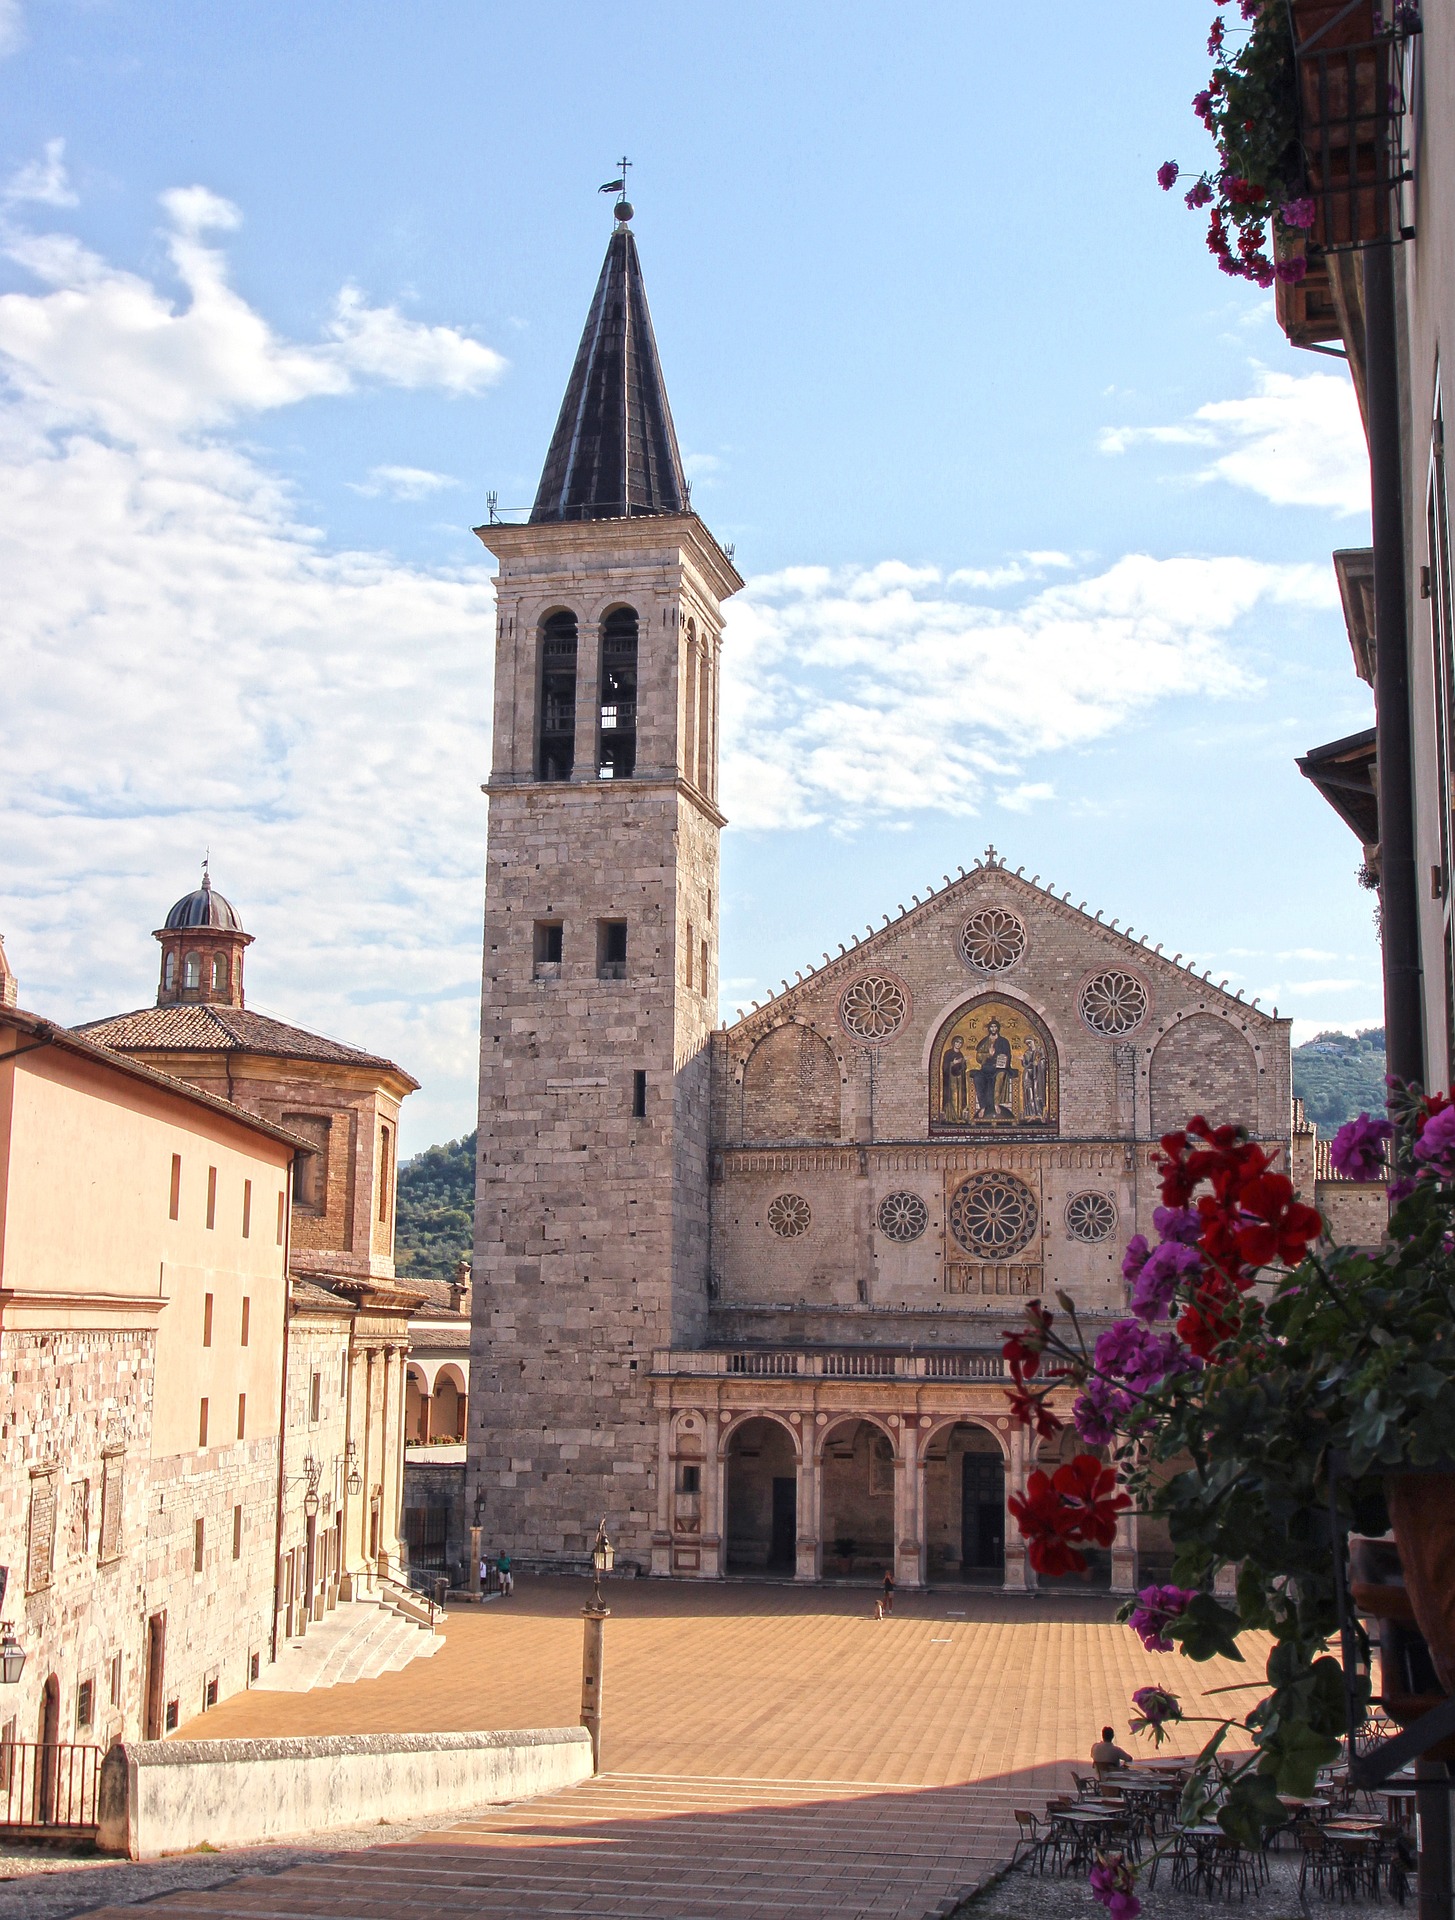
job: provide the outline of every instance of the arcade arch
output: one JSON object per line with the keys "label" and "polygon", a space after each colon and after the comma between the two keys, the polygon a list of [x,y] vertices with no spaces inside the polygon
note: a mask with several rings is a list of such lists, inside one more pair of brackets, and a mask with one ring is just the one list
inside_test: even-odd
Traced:
{"label": "arcade arch", "polygon": [[753,1416],[736,1424],[729,1432],[724,1455],[724,1570],[729,1573],[770,1573],[794,1576],[798,1527],[798,1444],[790,1427],[773,1416]]}
{"label": "arcade arch", "polygon": [[1001,1442],[993,1430],[975,1421],[961,1420],[940,1426],[929,1437],[924,1450],[924,1480],[926,1571],[928,1580],[963,1580],[970,1584],[1001,1585],[1005,1574],[1005,1524],[1006,1456]]}

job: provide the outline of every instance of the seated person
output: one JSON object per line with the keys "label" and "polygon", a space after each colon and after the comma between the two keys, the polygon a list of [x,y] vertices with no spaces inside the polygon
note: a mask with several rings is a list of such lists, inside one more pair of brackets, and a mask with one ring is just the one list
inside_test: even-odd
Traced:
{"label": "seated person", "polygon": [[1102,1728],[1101,1739],[1092,1745],[1091,1756],[1098,1778],[1132,1764],[1132,1757],[1115,1743],[1113,1727],[1106,1726]]}

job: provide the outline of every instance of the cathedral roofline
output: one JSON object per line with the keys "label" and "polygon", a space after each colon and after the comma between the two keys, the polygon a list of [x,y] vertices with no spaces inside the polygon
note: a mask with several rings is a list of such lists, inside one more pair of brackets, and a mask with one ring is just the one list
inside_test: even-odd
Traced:
{"label": "cathedral roofline", "polygon": [[[946,875],[942,886],[930,889],[923,900],[913,894],[914,906],[903,907],[880,928],[855,937],[834,957],[824,956],[824,963],[807,971],[761,1003],[754,1001],[750,1010],[722,1027],[725,1034],[735,1034],[761,1021],[770,1012],[782,1013],[811,986],[854,971],[875,948],[890,940],[900,928],[972,889],[990,873],[1091,927],[1122,946],[1128,959],[1155,972],[1166,970],[1181,978],[1207,984],[1205,988],[1229,1009],[1235,1009],[1266,1027],[1291,1025],[1288,1019],[1280,1020],[1276,1006],[1271,1014],[1221,985],[1211,985],[1211,971],[1183,965],[1181,955],[1164,956],[1161,943],[1148,947],[1146,935],[1132,939],[1133,928],[1122,932],[1115,921],[1105,921],[1100,910],[1088,914],[1085,900],[1073,908],[1069,889],[1065,894],[1041,885],[1038,875],[1025,880],[1023,866],[1011,871],[1003,858],[990,849],[968,870],[960,869],[957,879]],[[982,981],[987,991],[997,985],[1003,976],[987,974]],[[967,973],[967,989],[977,977]]]}
{"label": "cathedral roofline", "polygon": [[682,512],[576,521],[510,522],[495,520],[472,529],[485,548],[504,562],[525,554],[582,556],[605,549],[667,547],[688,548],[722,600],[741,590],[745,583],[733,560],[695,511]]}

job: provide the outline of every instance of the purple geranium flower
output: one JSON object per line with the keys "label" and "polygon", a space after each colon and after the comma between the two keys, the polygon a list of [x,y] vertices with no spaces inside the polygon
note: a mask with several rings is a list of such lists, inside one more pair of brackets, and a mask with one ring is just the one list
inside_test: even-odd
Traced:
{"label": "purple geranium flower", "polygon": [[1137,1603],[1129,1617],[1129,1624],[1149,1651],[1171,1651],[1173,1643],[1167,1632],[1171,1622],[1182,1615],[1197,1596],[1195,1590],[1185,1590],[1173,1585],[1151,1585],[1138,1592]]}
{"label": "purple geranium flower", "polygon": [[1311,196],[1305,196],[1285,202],[1280,209],[1281,220],[1286,228],[1299,230],[1308,230],[1314,226],[1316,215],[1316,202]]}
{"label": "purple geranium flower", "polygon": [[1196,1244],[1202,1231],[1202,1220],[1198,1210],[1188,1207],[1159,1207],[1154,1210],[1153,1220],[1156,1231],[1163,1241],[1175,1241],[1188,1245]]}
{"label": "purple geranium flower", "polygon": [[1191,209],[1196,210],[1210,203],[1213,196],[1213,190],[1209,181],[1204,177],[1198,179],[1184,197],[1186,205]]}
{"label": "purple geranium flower", "polygon": [[1386,1144],[1395,1132],[1390,1122],[1362,1113],[1355,1119],[1347,1122],[1334,1134],[1329,1153],[1333,1167],[1342,1177],[1358,1182],[1368,1183],[1381,1179],[1385,1172]]}
{"label": "purple geranium flower", "polygon": [[1096,1900],[1107,1907],[1111,1920],[1136,1920],[1141,1911],[1141,1903],[1133,1891],[1135,1876],[1132,1868],[1120,1853],[1098,1855],[1090,1875],[1090,1886]]}
{"label": "purple geranium flower", "polygon": [[1414,1156],[1440,1174],[1448,1175],[1455,1171],[1455,1107],[1446,1107],[1431,1116],[1426,1122],[1414,1147]]}
{"label": "purple geranium flower", "polygon": [[1145,1235],[1135,1234],[1127,1244],[1122,1264],[1123,1277],[1129,1282],[1134,1281],[1149,1257],[1151,1250]]}
{"label": "purple geranium flower", "polygon": [[1165,1724],[1169,1721],[1179,1721],[1183,1718],[1180,1703],[1176,1696],[1167,1690],[1156,1686],[1149,1686],[1136,1690],[1131,1697],[1139,1717],[1130,1723],[1130,1731],[1135,1734],[1151,1730],[1158,1745],[1163,1742]]}
{"label": "purple geranium flower", "polygon": [[1203,1258],[1194,1247],[1169,1239],[1158,1247],[1141,1267],[1133,1282],[1130,1304],[1132,1312],[1142,1321],[1153,1322],[1167,1318],[1174,1295],[1182,1280],[1200,1272]]}
{"label": "purple geranium flower", "polygon": [[1130,1394],[1093,1375],[1073,1405],[1073,1423],[1079,1437],[1088,1447],[1103,1447],[1109,1445],[1115,1436],[1117,1419],[1126,1415],[1134,1404]]}
{"label": "purple geranium flower", "polygon": [[1157,179],[1160,186],[1164,191],[1169,191],[1175,184],[1179,176],[1179,164],[1170,160],[1163,163],[1157,170]]}

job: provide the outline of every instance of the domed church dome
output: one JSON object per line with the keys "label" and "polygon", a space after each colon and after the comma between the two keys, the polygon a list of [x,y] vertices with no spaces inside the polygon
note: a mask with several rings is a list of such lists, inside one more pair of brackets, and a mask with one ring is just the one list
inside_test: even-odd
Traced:
{"label": "domed church dome", "polygon": [[235,933],[243,932],[242,925],[232,904],[212,888],[208,866],[204,863],[201,887],[176,901],[166,916],[163,929],[169,931],[197,928],[212,928]]}

